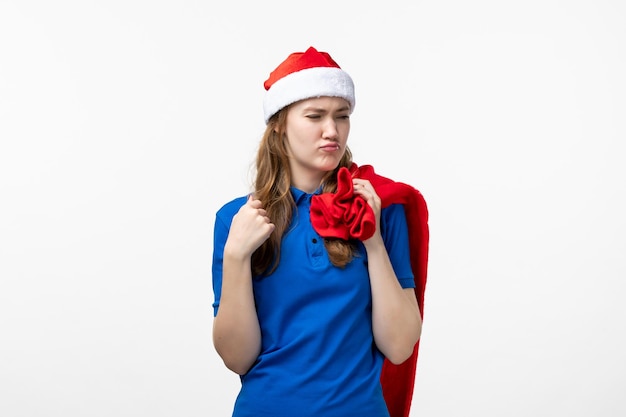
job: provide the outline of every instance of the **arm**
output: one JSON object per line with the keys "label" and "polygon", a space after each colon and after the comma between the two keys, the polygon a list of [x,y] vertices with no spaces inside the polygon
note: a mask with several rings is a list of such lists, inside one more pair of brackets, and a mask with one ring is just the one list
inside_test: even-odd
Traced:
{"label": "arm", "polygon": [[372,295],[372,318],[374,338],[377,346],[382,353],[394,364],[400,364],[410,357],[420,336],[422,323],[421,316],[413,288],[403,289],[396,276],[380,232],[380,220],[381,208],[380,199],[368,180],[354,179],[354,192],[364,198],[372,208],[376,216],[376,231],[372,237],[363,242],[368,255],[368,265]]}
{"label": "arm", "polygon": [[228,368],[241,375],[247,372],[258,356],[261,346],[261,334],[255,306],[251,273],[251,255],[269,236],[274,229],[274,225],[270,222],[260,201],[250,198],[234,217],[231,226],[224,248],[222,285],[219,309],[213,323],[213,342],[216,350]]}
{"label": "arm", "polygon": [[372,319],[375,342],[380,351],[394,364],[400,364],[410,357],[420,336],[422,323],[417,301],[413,288],[402,289],[393,270],[382,239],[378,242],[373,237],[364,243],[368,254],[368,265],[372,295]]}

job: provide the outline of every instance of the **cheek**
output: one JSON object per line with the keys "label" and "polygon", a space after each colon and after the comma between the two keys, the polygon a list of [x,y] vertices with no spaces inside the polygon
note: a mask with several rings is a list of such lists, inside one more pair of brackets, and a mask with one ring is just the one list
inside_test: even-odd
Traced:
{"label": "cheek", "polygon": [[296,132],[291,132],[291,134],[287,133],[286,139],[287,146],[289,150],[289,153],[293,156],[302,154],[303,152],[307,152],[309,145],[307,138],[301,131]]}
{"label": "cheek", "polygon": [[341,136],[345,142],[347,142],[350,131],[350,125],[348,125],[344,127],[341,132]]}
{"label": "cheek", "polygon": [[304,126],[293,130],[290,137],[292,144],[297,145],[304,146],[308,146],[316,143],[319,137],[318,130],[309,126]]}
{"label": "cheek", "polygon": [[292,143],[299,142],[305,142],[306,138],[310,136],[311,127],[301,123],[295,122],[288,123],[285,132],[287,136]]}

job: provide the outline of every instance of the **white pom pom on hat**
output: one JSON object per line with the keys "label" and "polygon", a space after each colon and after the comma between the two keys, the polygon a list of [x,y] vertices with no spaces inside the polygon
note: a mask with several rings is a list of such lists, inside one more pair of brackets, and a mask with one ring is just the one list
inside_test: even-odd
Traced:
{"label": "white pom pom on hat", "polygon": [[354,111],[355,103],[354,84],[351,78],[333,59],[327,52],[318,52],[314,47],[310,47],[304,52],[291,53],[270,75],[264,84],[266,91],[263,102],[264,116],[266,125],[273,115],[286,106],[304,99],[326,96],[343,98],[350,103],[350,112]]}

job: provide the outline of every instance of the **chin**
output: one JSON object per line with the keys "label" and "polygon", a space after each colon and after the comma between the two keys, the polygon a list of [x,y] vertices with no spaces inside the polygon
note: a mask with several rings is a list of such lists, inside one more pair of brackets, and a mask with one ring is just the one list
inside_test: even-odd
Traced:
{"label": "chin", "polygon": [[337,157],[331,158],[327,158],[322,161],[319,166],[319,169],[326,172],[331,171],[337,168],[341,160],[342,155]]}
{"label": "chin", "polygon": [[334,170],[338,167],[339,163],[339,161],[335,162],[337,163],[331,164],[327,163],[322,165],[319,169],[324,172],[329,172]]}

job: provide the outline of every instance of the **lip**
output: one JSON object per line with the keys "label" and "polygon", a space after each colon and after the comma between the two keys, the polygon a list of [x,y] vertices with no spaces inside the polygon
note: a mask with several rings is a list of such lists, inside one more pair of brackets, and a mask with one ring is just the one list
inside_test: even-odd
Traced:
{"label": "lip", "polygon": [[340,150],[340,145],[337,143],[329,143],[331,144],[327,144],[320,147],[321,150],[329,152],[332,152]]}

